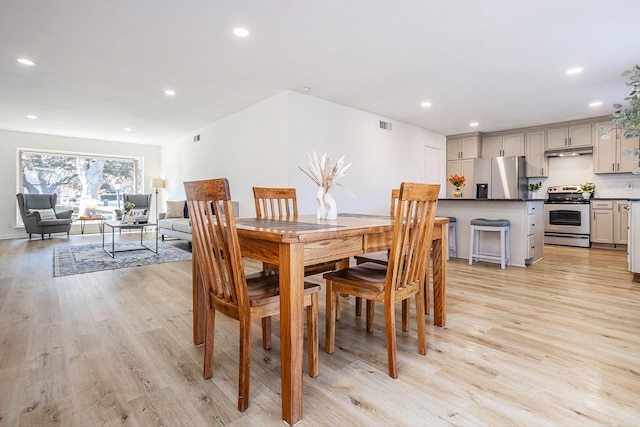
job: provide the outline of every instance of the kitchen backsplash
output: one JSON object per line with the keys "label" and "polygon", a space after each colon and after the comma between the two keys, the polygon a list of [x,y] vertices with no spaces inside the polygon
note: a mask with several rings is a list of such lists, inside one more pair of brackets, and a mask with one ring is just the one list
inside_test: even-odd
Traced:
{"label": "kitchen backsplash", "polygon": [[[553,157],[549,159],[549,178],[533,178],[529,179],[529,183],[533,183],[542,182],[543,185],[537,194],[537,198],[545,198],[548,187],[552,186],[572,184],[581,184],[587,182],[593,182],[596,186],[594,197],[605,198],[640,198],[640,175],[628,174],[593,174],[592,169],[593,155],[583,155],[572,157]],[[633,190],[627,190],[627,184],[631,184]]]}

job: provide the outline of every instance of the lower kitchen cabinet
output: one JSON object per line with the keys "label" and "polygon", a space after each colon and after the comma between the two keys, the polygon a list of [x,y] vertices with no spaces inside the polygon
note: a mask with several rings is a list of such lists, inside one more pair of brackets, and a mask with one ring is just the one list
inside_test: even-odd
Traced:
{"label": "lower kitchen cabinet", "polygon": [[626,245],[628,244],[629,202],[627,201],[614,201],[613,236],[613,244],[622,244]]}
{"label": "lower kitchen cabinet", "polygon": [[640,273],[640,201],[634,201],[629,204],[629,230],[628,237],[629,235],[628,250],[628,259],[629,271],[636,273]]}
{"label": "lower kitchen cabinet", "polygon": [[590,240],[592,244],[621,245],[626,245],[628,242],[627,224],[628,224],[628,200],[591,200],[591,207]]}
{"label": "lower kitchen cabinet", "polygon": [[532,263],[541,259],[543,250],[544,240],[544,213],[543,204],[536,202],[527,202],[526,206],[527,212],[527,245],[526,264]]}

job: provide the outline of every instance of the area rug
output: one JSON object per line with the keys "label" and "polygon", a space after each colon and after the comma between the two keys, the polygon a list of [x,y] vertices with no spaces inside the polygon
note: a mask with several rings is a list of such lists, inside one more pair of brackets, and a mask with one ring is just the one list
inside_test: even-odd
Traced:
{"label": "area rug", "polygon": [[[158,242],[158,254],[148,250],[140,250],[125,252],[117,252],[114,259],[103,250],[102,244],[91,244],[78,246],[56,247],[53,252],[53,277],[57,277],[101,271],[186,260],[191,260],[191,253],[162,242]],[[116,249],[121,250],[140,248],[139,242],[121,242]],[[154,242],[144,242],[149,246]]]}

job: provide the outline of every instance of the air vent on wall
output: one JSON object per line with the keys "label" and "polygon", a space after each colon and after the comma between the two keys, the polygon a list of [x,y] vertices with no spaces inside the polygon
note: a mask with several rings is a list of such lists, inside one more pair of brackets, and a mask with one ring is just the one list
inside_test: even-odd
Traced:
{"label": "air vent on wall", "polygon": [[391,122],[387,122],[380,120],[379,125],[380,128],[382,129],[391,130],[392,128],[392,124]]}

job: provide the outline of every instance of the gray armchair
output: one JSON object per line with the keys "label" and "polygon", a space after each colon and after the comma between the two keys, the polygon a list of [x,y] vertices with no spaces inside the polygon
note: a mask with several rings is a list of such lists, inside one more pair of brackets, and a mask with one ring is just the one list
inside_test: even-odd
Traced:
{"label": "gray armchair", "polygon": [[[144,210],[144,214],[136,216],[139,218],[146,215],[147,221],[150,213],[151,205],[152,194],[123,194],[123,202],[130,202],[134,204],[134,210]],[[121,220],[124,213],[124,210],[115,209],[117,220]],[[144,220],[140,221],[138,222],[143,222]]]}
{"label": "gray armchair", "polygon": [[[68,238],[72,223],[72,210],[68,210],[56,212],[56,208],[57,194],[28,194],[18,193],[17,200],[23,222],[26,230],[31,240],[32,234],[41,234],[43,241],[45,233],[51,236],[52,233],[67,233]],[[46,216],[50,213],[50,217]]]}

